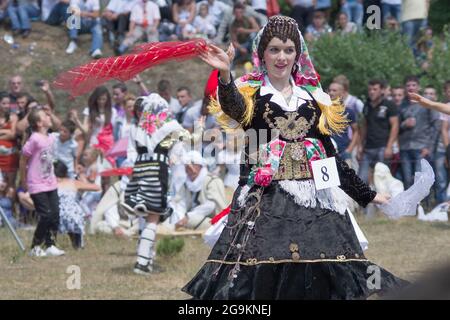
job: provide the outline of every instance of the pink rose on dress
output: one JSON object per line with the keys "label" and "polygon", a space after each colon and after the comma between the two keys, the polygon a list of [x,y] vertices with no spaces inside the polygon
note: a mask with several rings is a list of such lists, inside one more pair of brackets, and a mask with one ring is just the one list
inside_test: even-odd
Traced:
{"label": "pink rose on dress", "polygon": [[161,112],[159,115],[159,121],[163,122],[164,121],[167,119],[167,113],[165,112]]}
{"label": "pink rose on dress", "polygon": [[265,167],[261,167],[257,169],[254,180],[256,184],[261,186],[266,187],[271,183],[274,172],[270,167],[271,166],[267,166]]}
{"label": "pink rose on dress", "polygon": [[284,141],[276,140],[270,144],[270,148],[272,155],[273,155],[277,157],[281,157],[283,153],[285,145],[285,143]]}

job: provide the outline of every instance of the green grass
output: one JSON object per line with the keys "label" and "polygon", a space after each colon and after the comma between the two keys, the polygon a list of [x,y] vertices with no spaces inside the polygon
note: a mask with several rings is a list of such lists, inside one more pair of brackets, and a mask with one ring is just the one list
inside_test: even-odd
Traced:
{"label": "green grass", "polygon": [[[136,241],[119,239],[104,235],[88,236],[86,240],[86,248],[79,251],[72,251],[68,237],[60,236],[59,245],[68,252],[66,256],[55,258],[31,258],[21,253],[8,230],[0,229],[0,299],[184,299],[189,297],[179,290],[193,277],[209,254],[209,249],[203,242],[201,238],[185,237],[183,251],[171,256],[160,256],[156,261],[165,271],[148,277],[137,276],[131,272],[135,260]],[[405,218],[394,222],[382,217],[377,217],[370,221],[358,216],[359,223],[369,241],[369,250],[365,252],[369,259],[397,275],[408,280],[414,280],[429,268],[450,261],[450,236],[448,223],[430,223],[418,221],[414,218]],[[81,276],[81,290],[68,290],[66,283],[71,275],[65,272],[70,265],[80,266]],[[32,235],[31,231],[20,231],[19,234],[28,246]]]}

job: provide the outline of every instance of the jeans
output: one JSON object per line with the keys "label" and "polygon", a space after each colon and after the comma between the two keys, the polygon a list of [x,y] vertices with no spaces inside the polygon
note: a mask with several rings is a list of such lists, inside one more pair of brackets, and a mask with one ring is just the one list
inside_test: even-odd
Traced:
{"label": "jeans", "polygon": [[[108,31],[110,37],[109,42],[113,43],[117,34],[118,38],[118,43],[122,42],[125,36],[126,31],[128,31],[129,22],[130,14],[120,14],[118,17],[115,21],[102,18],[101,22],[105,27]],[[113,37],[110,36],[113,35]]]}
{"label": "jeans", "polygon": [[31,25],[30,18],[34,18],[39,17],[40,13],[39,8],[31,4],[27,4],[15,6],[11,3],[7,6],[7,13],[11,20],[12,30],[31,30]]}
{"label": "jeans", "polygon": [[417,42],[417,37],[421,28],[423,25],[423,19],[416,19],[407,21],[401,23],[402,32],[406,37],[408,45],[413,49],[415,48],[416,40]]}
{"label": "jeans", "polygon": [[369,173],[369,168],[374,168],[377,162],[381,162],[386,163],[384,156],[385,147],[380,147],[382,148],[378,148],[368,149],[364,150],[364,153],[362,161],[360,162],[359,173],[360,178],[365,182],[368,183]]}
{"label": "jeans", "polygon": [[33,194],[30,195],[34,203],[36,212],[39,218],[39,220],[34,235],[32,243],[32,247],[40,245],[45,242],[45,246],[49,247],[55,244],[56,237],[59,226],[59,197],[56,189],[52,191],[44,192]]}
{"label": "jeans", "polygon": [[403,177],[404,186],[405,190],[413,184],[414,180],[414,176],[415,172],[420,171],[421,165],[420,167],[420,162],[423,158],[421,155],[421,150],[401,150],[400,153],[401,161],[401,165]]}
{"label": "jeans", "polygon": [[80,33],[91,33],[92,35],[91,49],[90,51],[91,53],[98,49],[101,49],[103,44],[103,38],[101,26],[100,21],[97,19],[86,18],[82,17],[80,24],[80,29],[72,28],[69,30],[69,34],[70,40],[75,41]]}
{"label": "jeans", "polygon": [[69,4],[58,2],[52,9],[45,23],[52,25],[57,26],[66,21],[70,15],[71,14],[67,12],[69,7]]}
{"label": "jeans", "polygon": [[437,203],[441,203],[447,201],[447,195],[448,175],[448,171],[445,166],[446,154],[445,152],[436,152],[434,162],[434,166],[436,174],[436,180],[435,184],[436,192],[436,199]]}
{"label": "jeans", "polygon": [[401,4],[399,5],[394,5],[383,3],[382,2],[382,6],[383,22],[385,22],[387,18],[387,17],[391,16],[395,18],[398,22],[400,21],[401,13]]}
{"label": "jeans", "polygon": [[349,21],[354,22],[358,27],[362,26],[364,12],[364,8],[362,4],[356,1],[352,3],[347,2],[343,5],[342,6],[341,11],[347,14],[348,18]]}

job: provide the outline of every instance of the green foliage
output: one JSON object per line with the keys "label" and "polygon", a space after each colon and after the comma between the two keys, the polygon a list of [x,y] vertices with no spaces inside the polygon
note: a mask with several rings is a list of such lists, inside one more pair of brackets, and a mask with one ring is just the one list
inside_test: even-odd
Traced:
{"label": "green foliage", "polygon": [[450,49],[450,27],[446,26],[440,36],[433,39],[434,43],[431,62],[430,67],[424,75],[421,82],[422,86],[431,85],[438,90],[438,92],[442,98],[443,89],[443,85],[446,81],[450,80]]}
{"label": "green foliage", "polygon": [[429,14],[428,19],[430,26],[432,27],[434,32],[439,33],[443,30],[445,25],[450,23],[450,1],[446,0],[432,0],[431,2]]}
{"label": "green foliage", "polygon": [[367,89],[367,84],[370,79],[376,78],[388,81],[392,86],[401,85],[405,76],[412,74],[418,74],[420,70],[417,66],[415,60],[411,51],[400,34],[393,32],[388,32],[380,30],[375,30],[365,33],[361,33],[339,36],[325,36],[313,43],[309,44],[309,50],[316,68],[321,76],[322,86],[327,87],[335,76],[342,74],[346,75],[350,81],[350,87],[352,94],[359,96],[365,96]]}
{"label": "green foliage", "polygon": [[182,251],[183,248],[185,243],[183,238],[179,237],[163,237],[157,244],[157,254],[161,256],[173,256]]}

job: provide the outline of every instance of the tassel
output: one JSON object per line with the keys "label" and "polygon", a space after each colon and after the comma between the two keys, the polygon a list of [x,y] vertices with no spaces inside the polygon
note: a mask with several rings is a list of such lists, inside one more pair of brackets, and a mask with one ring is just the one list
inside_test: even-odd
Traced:
{"label": "tassel", "polygon": [[209,113],[215,116],[216,120],[221,127],[227,132],[236,130],[245,126],[249,125],[253,117],[255,106],[254,96],[256,92],[259,88],[259,86],[253,86],[245,85],[237,88],[238,90],[243,97],[246,108],[244,114],[240,123],[233,119],[223,112],[221,107],[219,101],[212,96],[210,98],[210,102],[208,108]]}
{"label": "tassel", "polygon": [[336,99],[332,101],[331,106],[326,106],[317,101],[318,104],[322,113],[319,119],[318,127],[321,133],[325,135],[339,134],[343,133],[348,125],[349,120],[347,118],[345,114],[345,107],[341,99]]}

